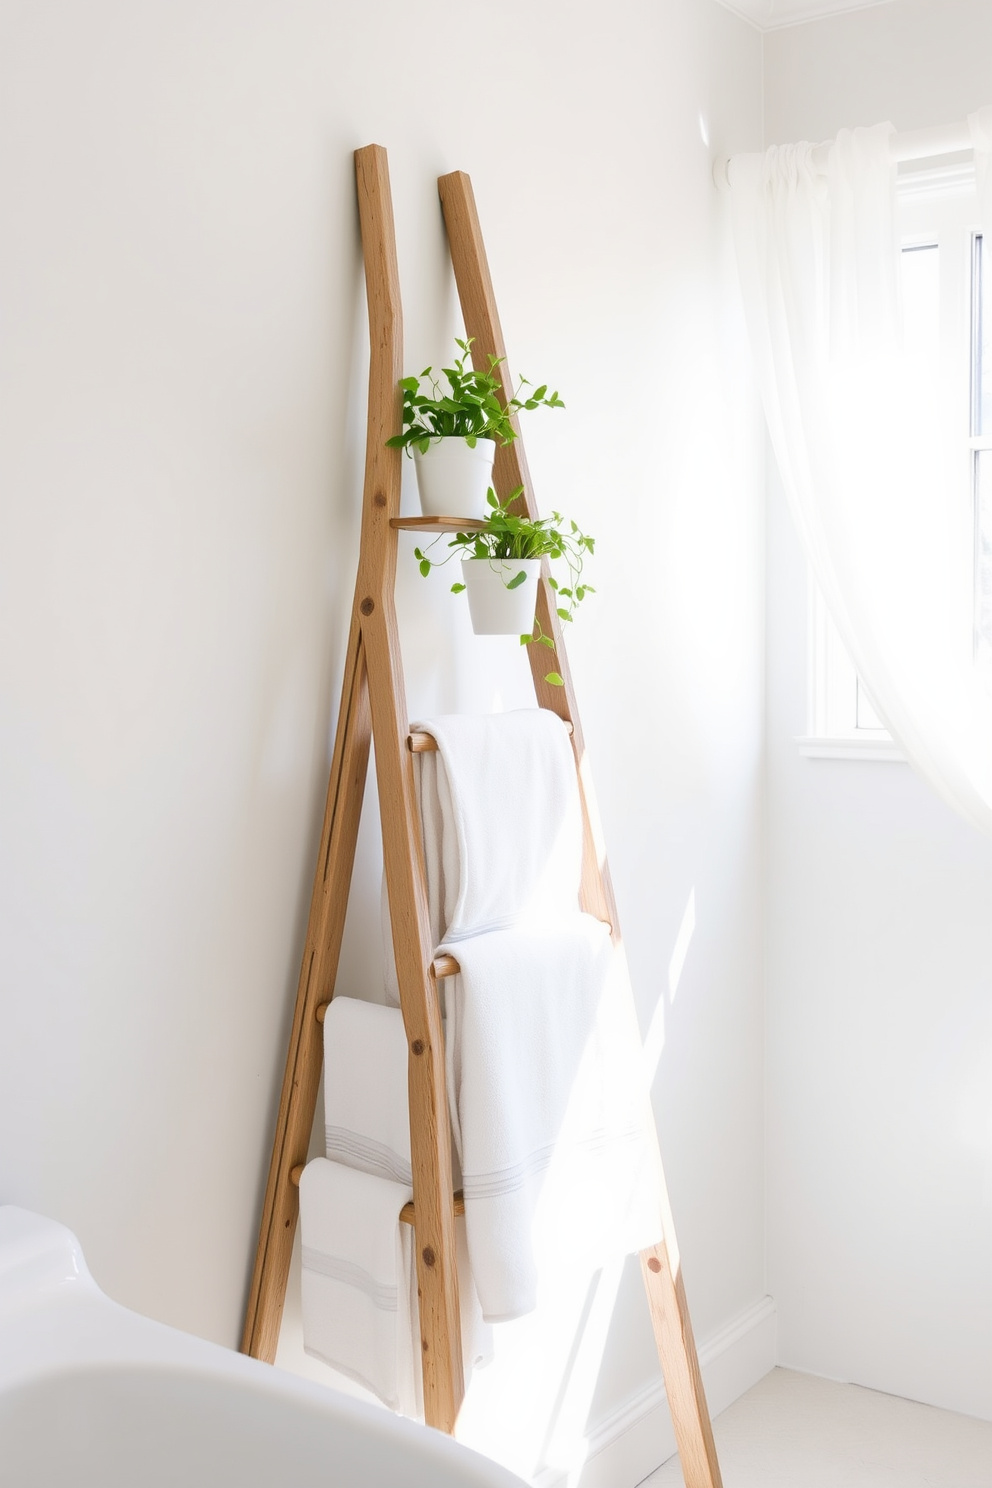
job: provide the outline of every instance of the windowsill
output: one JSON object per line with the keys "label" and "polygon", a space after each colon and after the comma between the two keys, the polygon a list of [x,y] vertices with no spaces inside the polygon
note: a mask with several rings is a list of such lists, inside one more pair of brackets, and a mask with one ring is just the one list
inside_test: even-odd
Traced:
{"label": "windowsill", "polygon": [[866,734],[843,736],[797,736],[796,741],[801,755],[807,758],[824,759],[850,759],[867,761],[907,763],[906,756],[887,733],[879,737]]}

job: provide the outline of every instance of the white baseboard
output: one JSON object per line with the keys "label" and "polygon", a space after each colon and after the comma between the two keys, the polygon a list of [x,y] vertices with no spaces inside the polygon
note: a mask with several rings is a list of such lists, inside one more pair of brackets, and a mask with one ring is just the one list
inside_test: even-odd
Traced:
{"label": "white baseboard", "polygon": [[[663,1384],[657,1380],[609,1415],[593,1425],[587,1437],[588,1453],[581,1473],[564,1474],[547,1468],[533,1479],[534,1488],[626,1488],[634,1488],[677,1451]],[[715,1417],[773,1369],[776,1362],[776,1308],[771,1296],[760,1299],[699,1346],[699,1358],[710,1415]]]}

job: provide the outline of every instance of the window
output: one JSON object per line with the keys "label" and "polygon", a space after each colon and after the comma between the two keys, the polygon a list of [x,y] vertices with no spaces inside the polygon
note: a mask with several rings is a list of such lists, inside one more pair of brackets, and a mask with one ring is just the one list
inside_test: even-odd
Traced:
{"label": "window", "polygon": [[[956,480],[950,480],[948,500],[957,503],[963,547],[968,549],[973,588],[973,636],[961,640],[970,646],[992,687],[992,267],[992,247],[976,229],[973,165],[951,162],[935,169],[926,162],[900,171],[897,198],[903,249],[901,265],[905,346],[917,375],[931,384],[931,402],[947,425],[949,448],[961,451]],[[884,726],[836,631],[817,587],[810,574],[808,618],[808,734],[798,740],[801,753],[814,757],[902,760],[904,756]]]}
{"label": "window", "polygon": [[980,232],[973,235],[972,268],[971,440],[972,456],[972,483],[974,507],[974,637],[975,659],[988,683],[992,675],[992,272],[989,268],[992,245],[986,244]]}

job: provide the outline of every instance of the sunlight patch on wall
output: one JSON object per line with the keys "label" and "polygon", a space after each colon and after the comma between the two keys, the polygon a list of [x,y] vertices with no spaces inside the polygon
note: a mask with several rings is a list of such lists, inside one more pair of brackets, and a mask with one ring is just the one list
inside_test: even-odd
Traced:
{"label": "sunlight patch on wall", "polygon": [[[674,1004],[689,948],[695,929],[695,892],[693,887],[690,891],[668,967],[667,1000],[669,1005]],[[657,1071],[664,1045],[664,1019],[666,999],[660,995],[644,1043],[644,1069],[646,1081],[650,1085]]]}

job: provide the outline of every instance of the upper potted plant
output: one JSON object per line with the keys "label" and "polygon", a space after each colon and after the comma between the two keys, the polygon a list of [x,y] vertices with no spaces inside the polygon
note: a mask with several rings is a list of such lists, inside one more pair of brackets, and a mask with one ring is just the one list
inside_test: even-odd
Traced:
{"label": "upper potted plant", "polygon": [[[501,360],[490,354],[488,371],[473,368],[468,359],[473,339],[455,341],[461,352],[453,367],[441,369],[450,389],[445,394],[429,366],[420,375],[403,378],[400,383],[403,394],[403,431],[387,440],[388,447],[406,449],[414,455],[422,510],[428,516],[482,516],[491,479],[496,443],[509,444],[516,436],[511,419],[517,412],[542,406],[565,407],[558,394],[541,385],[528,395],[501,401],[501,387],[496,372]],[[421,392],[421,382],[429,381],[430,393]],[[521,389],[529,384],[521,378]]]}
{"label": "upper potted plant", "polygon": [[[570,623],[577,607],[593,588],[582,580],[584,557],[593,554],[595,541],[555,511],[549,518],[531,518],[514,514],[510,508],[524,489],[519,486],[502,505],[490,487],[487,493],[488,512],[483,529],[470,533],[459,533],[448,542],[449,554],[436,561],[420,548],[414,549],[423,577],[461,552],[462,580],[451,585],[452,593],[467,591],[473,628],[477,634],[519,634],[521,644],[539,644],[554,650],[553,638],[545,634],[535,616],[538,580],[543,558],[566,564],[567,583],[552,574],[547,580],[556,597],[556,612],[561,622]],[[553,670],[544,677],[551,685],[563,685],[559,672]]]}

